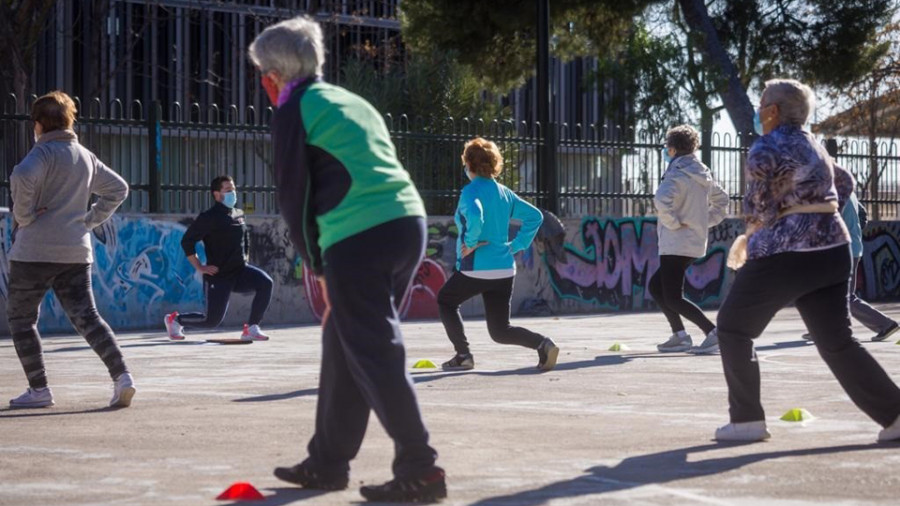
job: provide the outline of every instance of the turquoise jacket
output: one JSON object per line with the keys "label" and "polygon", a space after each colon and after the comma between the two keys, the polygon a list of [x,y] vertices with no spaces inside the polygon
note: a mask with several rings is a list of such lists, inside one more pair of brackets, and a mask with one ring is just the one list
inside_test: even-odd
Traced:
{"label": "turquoise jacket", "polygon": [[851,253],[853,258],[859,258],[863,256],[862,230],[860,224],[858,210],[859,203],[854,192],[852,193],[844,206],[841,215],[846,225],[850,235],[851,241]]}
{"label": "turquoise jacket", "polygon": [[[490,178],[476,177],[463,188],[454,218],[459,231],[456,247],[457,251],[456,269],[460,271],[475,271],[505,269],[511,269],[515,266],[514,254],[527,248],[533,240],[543,220],[542,213],[535,207],[519,197],[510,189]],[[509,220],[521,220],[521,226],[513,240],[509,240]],[[463,243],[470,249],[483,242],[487,242],[463,259],[461,253]]]}

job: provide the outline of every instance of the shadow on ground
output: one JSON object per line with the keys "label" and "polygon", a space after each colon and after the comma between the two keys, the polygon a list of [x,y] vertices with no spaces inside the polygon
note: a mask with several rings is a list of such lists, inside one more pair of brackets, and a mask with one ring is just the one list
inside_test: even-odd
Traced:
{"label": "shadow on ground", "polygon": [[[587,360],[558,363],[553,371],[565,371],[593,367],[620,365],[624,364],[635,358],[695,358],[691,355],[683,354],[668,354],[649,353],[645,354],[611,355],[596,356],[593,360]],[[492,371],[481,371],[475,370],[446,372],[442,371],[427,371],[412,373],[414,383],[419,384],[448,378],[473,375],[493,377],[539,375],[544,373],[533,366],[510,370]],[[308,388],[285,393],[271,394],[235,399],[231,402],[260,402],[277,401],[317,394],[319,388]]]}
{"label": "shadow on ground", "polygon": [[746,446],[750,448],[763,448],[767,443],[751,443],[747,444],[707,444],[626,458],[616,466],[596,466],[586,470],[587,474],[568,480],[552,483],[536,489],[486,498],[476,502],[471,506],[481,506],[505,504],[520,506],[541,505],[555,499],[578,497],[619,491],[652,484],[663,484],[681,480],[723,473],[762,461],[784,458],[887,449],[895,445],[850,445],[754,453],[736,456],[698,460],[697,453],[737,446]]}

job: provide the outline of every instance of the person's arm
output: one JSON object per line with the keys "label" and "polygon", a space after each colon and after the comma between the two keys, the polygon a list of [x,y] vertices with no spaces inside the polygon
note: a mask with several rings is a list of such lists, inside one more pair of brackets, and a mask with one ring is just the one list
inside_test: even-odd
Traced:
{"label": "person's arm", "polygon": [[467,187],[462,191],[458,205],[458,211],[465,220],[465,229],[463,237],[461,237],[462,245],[466,248],[471,249],[476,247],[484,225],[484,211],[481,201],[476,197],[475,192],[471,190]]}
{"label": "person's arm", "polygon": [[128,195],[129,188],[124,179],[100,161],[94,158],[93,162],[95,168],[91,192],[99,198],[91,206],[85,217],[85,224],[89,230],[98,226],[107,220],[124,201]]}
{"label": "person's arm", "polygon": [[212,228],[212,222],[204,214],[200,214],[188,228],[182,238],[181,243],[182,248],[189,262],[196,270],[206,275],[215,275],[218,271],[218,267],[211,265],[203,265],[200,261],[196,254],[196,243],[200,241],[209,234]]}
{"label": "person's arm", "polygon": [[844,168],[834,163],[834,183],[838,196],[839,209],[843,209],[855,187],[855,181],[852,175]]}
{"label": "person's arm", "polygon": [[775,148],[769,146],[764,136],[754,144],[748,155],[746,170],[746,186],[743,204],[744,218],[747,223],[753,225],[767,224],[772,222],[777,218],[779,202],[776,202],[771,192],[769,181],[778,164],[779,153]]}
{"label": "person's arm", "polygon": [[43,169],[46,163],[43,152],[38,149],[33,149],[19,164],[15,166],[10,177],[10,189],[13,206],[13,216],[18,227],[25,227],[32,223],[44,210],[35,209],[37,195],[36,195]]}
{"label": "person's arm", "polygon": [[671,171],[670,174],[662,180],[654,197],[654,203],[656,208],[658,221],[663,227],[674,230],[682,227],[682,222],[674,215],[674,210],[683,197],[683,193],[678,178]]}
{"label": "person's arm", "polygon": [[277,191],[278,203],[283,217],[288,226],[290,239],[305,266],[319,277],[324,273],[321,251],[318,244],[319,232],[313,205],[313,192],[310,162],[307,146],[307,135],[298,98],[292,98],[276,111],[272,121],[272,135],[274,158],[272,168]]}
{"label": "person's arm", "polygon": [[716,226],[724,220],[727,214],[727,209],[729,202],[729,197],[726,191],[717,183],[714,180],[710,189],[709,200],[709,208],[708,225],[710,228]]}
{"label": "person's arm", "polygon": [[533,241],[543,221],[543,216],[540,210],[513,193],[514,197],[511,218],[521,221],[522,225],[510,245],[511,252],[514,254],[527,248]]}
{"label": "person's arm", "polygon": [[859,201],[857,210],[858,212],[858,217],[861,230],[864,230],[868,222],[868,213],[866,207]]}

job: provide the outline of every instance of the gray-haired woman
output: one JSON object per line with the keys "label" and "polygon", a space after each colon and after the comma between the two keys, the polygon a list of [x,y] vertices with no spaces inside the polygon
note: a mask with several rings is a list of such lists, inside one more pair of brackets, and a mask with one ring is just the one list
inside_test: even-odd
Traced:
{"label": "gray-haired woman", "polygon": [[752,341],[761,334],[778,310],[793,302],[799,311],[822,357],[853,402],[869,416],[885,428],[878,435],[879,442],[900,439],[900,390],[870,354],[853,338],[848,305],[848,286],[851,263],[848,231],[837,210],[850,195],[853,183],[850,174],[835,165],[823,147],[802,127],[808,119],[814,100],[812,91],[801,83],[791,80],[770,80],[766,84],[757,113],[758,133],[763,135],[750,149],[746,168],[747,187],[744,200],[744,213],[748,228],[747,261],[738,272],[733,285],[718,314],[717,328],[729,397],[731,423],[717,429],[715,436],[718,440],[756,441],[769,438],[760,397],[760,372]]}
{"label": "gray-haired woman", "polygon": [[281,211],[304,265],[318,275],[328,304],[323,318],[322,357],[315,433],[308,445],[309,458],[294,466],[275,469],[276,477],[306,488],[332,490],[348,487],[349,461],[356,456],[365,433],[370,411],[374,411],[395,445],[394,479],[382,485],[364,486],[359,492],[370,501],[431,501],[446,497],[445,472],[435,465],[436,451],[431,448],[407,368],[397,306],[402,301],[425,251],[425,208],[406,170],[399,161],[382,117],[368,102],[346,90],[320,81],[324,54],[321,29],[314,20],[301,16],[268,27],[250,44],[249,55],[263,74],[263,84],[277,109],[272,120],[275,177]]}

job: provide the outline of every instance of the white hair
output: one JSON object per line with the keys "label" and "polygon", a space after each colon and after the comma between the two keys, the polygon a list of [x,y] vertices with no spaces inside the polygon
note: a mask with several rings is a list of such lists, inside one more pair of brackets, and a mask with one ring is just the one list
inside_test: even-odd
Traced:
{"label": "white hair", "polygon": [[765,82],[765,88],[763,92],[763,96],[767,105],[774,104],[778,105],[780,123],[790,125],[801,126],[806,123],[815,106],[815,95],[810,87],[798,81],[790,79],[773,79]]}
{"label": "white hair", "polygon": [[264,73],[276,71],[285,82],[297,79],[304,79],[310,77],[321,77],[325,58],[322,31],[320,25],[310,17],[302,15],[269,26],[259,34],[249,46],[248,53],[253,63]]}

